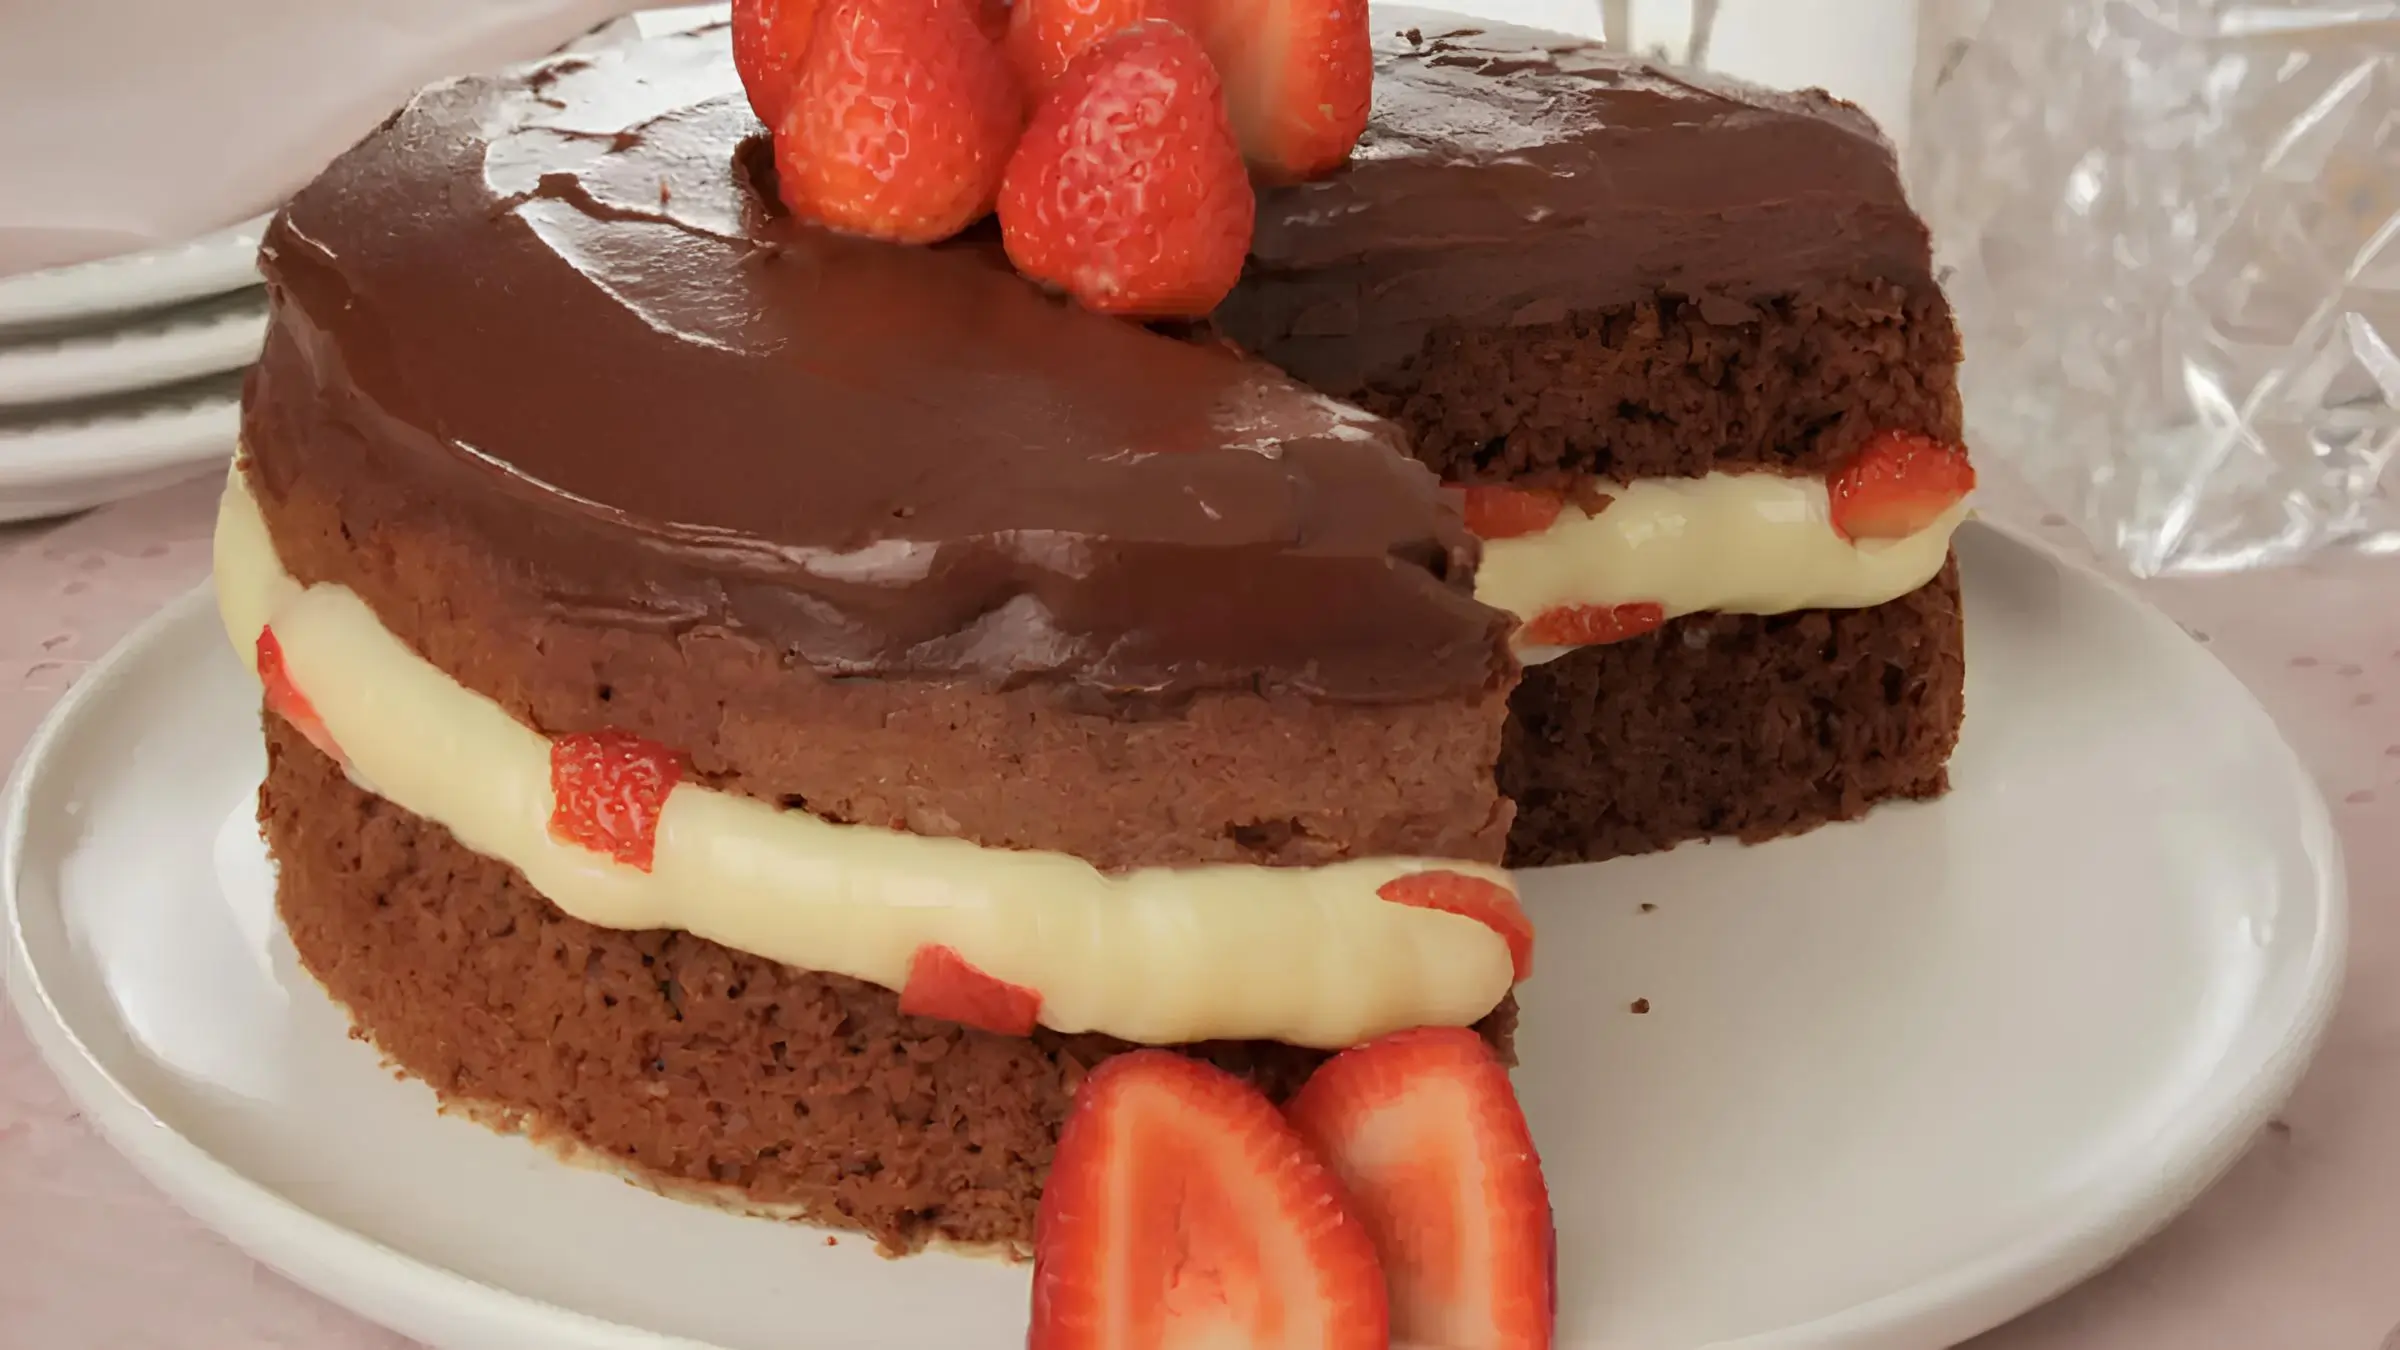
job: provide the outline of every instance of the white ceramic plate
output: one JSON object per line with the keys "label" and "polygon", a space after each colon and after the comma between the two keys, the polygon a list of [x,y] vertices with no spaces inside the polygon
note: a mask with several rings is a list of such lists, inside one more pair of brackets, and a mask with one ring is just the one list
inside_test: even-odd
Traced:
{"label": "white ceramic plate", "polygon": [[[1527,878],[1543,968],[1525,992],[1519,1083],[1557,1202],[1563,1347],[1668,1350],[1711,1346],[1926,1350],[1991,1326],[2089,1274],[2181,1208],[2227,1165],[2289,1090],[2316,1042],[2340,978],[2344,928],[2340,859],[2320,798],[2268,719],[2236,681],[2167,620],[2015,538],[1974,526],[1961,536],[1971,627],[1970,722],[1949,799],[1761,848],[1719,845]],[[89,675],[34,741],[14,781],[1,869],[14,1004],[88,1116],[163,1189],[277,1268],[367,1315],[442,1347],[654,1347],[702,1342],[745,1350],[1021,1347],[1027,1285],[1021,1269],[940,1256],[884,1262],[863,1242],[676,1204],[436,1113],[425,1088],[394,1081],[290,960],[247,804],[259,771],[254,693],[198,594],[161,615]]]}
{"label": "white ceramic plate", "polygon": [[267,305],[264,287],[251,288],[173,310],[129,317],[122,324],[39,336],[0,336],[0,408],[26,408],[155,388],[246,367],[258,358],[267,325]]}
{"label": "white ceramic plate", "polygon": [[58,516],[129,497],[207,472],[231,455],[238,432],[240,376],[235,373],[158,390],[73,405],[59,411],[0,409],[0,523]]}
{"label": "white ceramic plate", "polygon": [[172,246],[0,279],[0,330],[87,321],[96,317],[171,306],[189,300],[236,291],[259,283],[254,260],[269,217],[263,215],[235,226]]}

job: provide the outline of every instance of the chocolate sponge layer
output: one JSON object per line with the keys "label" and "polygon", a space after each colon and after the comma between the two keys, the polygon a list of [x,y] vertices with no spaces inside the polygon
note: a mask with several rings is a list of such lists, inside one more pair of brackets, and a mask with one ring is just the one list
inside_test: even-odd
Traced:
{"label": "chocolate sponge layer", "polygon": [[[579,1144],[666,1190],[705,1188],[736,1203],[866,1232],[896,1251],[937,1240],[1025,1249],[1059,1126],[1085,1071],[1132,1046],[1100,1035],[1004,1037],[899,1014],[895,994],[843,977],[800,971],[675,932],[621,932],[584,925],[549,905],[514,869],[468,850],[443,829],[363,791],[279,718],[269,716],[261,823],[280,870],[278,908],[303,964],[352,1015],[357,1033],[452,1104],[553,1140]],[[1244,1041],[1186,1048],[1283,1098],[1298,1087],[1325,1052]],[[1506,1055],[1513,1032],[1513,1000],[1487,1018],[1481,1030]]]}
{"label": "chocolate sponge layer", "polygon": [[1812,610],[1777,616],[1692,615],[1639,638],[1583,649],[1530,669],[1511,701],[1512,720],[1500,767],[1502,785],[1518,804],[1508,860],[1518,867],[1593,860],[1666,848],[1690,839],[1726,834],[1756,841],[1862,815],[1879,800],[1940,796],[1963,713],[1964,637],[1955,560],[1932,583],[1894,602],[1860,610]]}
{"label": "chocolate sponge layer", "polygon": [[1949,443],[1959,440],[1958,342],[1947,306],[1938,292],[1913,293],[1888,283],[1861,280],[1812,286],[1784,297],[1743,305],[1695,300],[1664,293],[1633,303],[1497,327],[1450,324],[1433,329],[1418,352],[1376,376],[1355,396],[1362,405],[1408,428],[1418,457],[1447,481],[1534,484],[1586,475],[1615,480],[1757,470],[1819,474],[1836,467],[1877,430],[1916,431]]}

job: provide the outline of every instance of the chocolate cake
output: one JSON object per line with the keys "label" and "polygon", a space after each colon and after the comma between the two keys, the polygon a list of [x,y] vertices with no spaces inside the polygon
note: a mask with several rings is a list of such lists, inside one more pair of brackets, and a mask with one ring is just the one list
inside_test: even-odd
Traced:
{"label": "chocolate cake", "polygon": [[[1755,475],[1824,479],[1883,432],[1959,441],[1958,336],[1932,270],[1929,236],[1903,195],[1892,150],[1864,113],[1817,90],[1789,95],[1622,58],[1580,40],[1426,11],[1378,7],[1375,114],[1347,172],[1266,195],[1248,276],[1217,317],[1223,332],[1296,376],[1405,427],[1415,454],[1447,482],[1609,493],[1636,482]],[[1516,693],[1499,778],[1517,808],[1509,861],[1523,866],[1619,856],[1721,833],[1756,839],[1856,816],[1881,799],[1939,795],[1962,711],[1963,639],[1955,579],[1941,562],[1952,517],[1936,523],[1918,559],[1866,589],[1757,576],[1694,587],[1654,632],[1532,660]]]}
{"label": "chocolate cake", "polygon": [[[279,212],[261,251],[273,312],[218,530],[218,584],[228,632],[265,687],[269,767],[259,806],[294,947],[369,1041],[462,1109],[596,1152],[652,1184],[873,1233],[895,1251],[938,1240],[1023,1249],[1060,1125],[1083,1073],[1134,1046],[1167,1046],[1231,1069],[1280,1100],[1329,1053],[1406,1027],[1475,1027],[1505,1056],[1533,942],[1502,863],[1610,857],[1706,834],[1772,835],[1939,788],[1960,711],[1953,504],[1896,537],[1843,533],[1846,474],[1891,435],[1955,442],[1954,337],[1883,143],[1853,110],[1659,71],[1564,39],[1381,11],[1375,118],[1350,168],[1262,195],[1250,272],[1210,324],[1151,328],[1083,310],[1019,277],[989,226],[927,248],[843,236],[791,218],[719,25],[433,87],[396,114]],[[1544,521],[1496,529],[1494,510],[1531,501]]]}

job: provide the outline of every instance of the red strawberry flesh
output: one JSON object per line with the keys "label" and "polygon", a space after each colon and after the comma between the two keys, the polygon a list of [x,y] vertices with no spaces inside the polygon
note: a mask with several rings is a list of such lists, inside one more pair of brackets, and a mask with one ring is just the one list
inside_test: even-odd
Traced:
{"label": "red strawberry flesh", "polygon": [[1361,1220],[1374,1236],[1389,1289],[1393,1342],[1461,1350],[1548,1350],[1555,1323],[1555,1236],[1546,1185],[1528,1127],[1505,1070],[1480,1036],[1464,1028],[1425,1028],[1399,1033],[1339,1055],[1320,1068],[1290,1104],[1289,1115],[1302,1134],[1335,1171]]}
{"label": "red strawberry flesh", "polygon": [[1664,607],[1647,601],[1618,605],[1583,605],[1555,607],[1535,615],[1520,631],[1521,640],[1532,645],[1570,647],[1600,645],[1620,641],[1654,631],[1665,623]]}
{"label": "red strawberry flesh", "polygon": [[1480,485],[1458,488],[1464,520],[1469,532],[1486,541],[1528,536],[1549,529],[1561,513],[1563,502],[1557,494],[1498,486]]}
{"label": "red strawberry flesh", "polygon": [[1153,18],[1084,49],[1038,103],[1002,185],[998,207],[1007,254],[1025,276],[1069,293],[1089,310],[1145,318],[1202,317],[1214,309],[1239,279],[1255,223],[1255,198],[1224,112],[1217,75],[1197,43],[1174,24]]}
{"label": "red strawberry flesh", "polygon": [[899,999],[899,1011],[906,1015],[946,1020],[1004,1035],[1029,1036],[1038,1022],[1042,998],[1037,991],[1003,981],[984,973],[949,947],[929,943],[914,952],[908,977]]}
{"label": "red strawberry flesh", "polygon": [[1514,979],[1520,983],[1531,977],[1533,967],[1534,929],[1514,891],[1484,877],[1447,870],[1428,870],[1397,878],[1379,887],[1378,896],[1389,902],[1457,914],[1483,924],[1504,938],[1511,955]]}
{"label": "red strawberry flesh", "polygon": [[1846,540],[1902,539],[1924,529],[1974,489],[1976,477],[1965,450],[1920,434],[1887,430],[1874,436],[1827,483],[1832,526]]}
{"label": "red strawberry flesh", "polygon": [[989,213],[1021,127],[1025,102],[1013,68],[985,26],[984,9],[974,0],[833,0],[819,15],[782,119],[773,125],[779,194],[795,216],[845,232],[902,243],[925,244],[949,238]]}
{"label": "red strawberry flesh", "polygon": [[1197,32],[1201,0],[1017,0],[1009,15],[1007,39],[1009,53],[1027,90],[1038,96],[1060,78],[1072,61],[1091,45],[1152,17],[1172,22],[1189,33]]}
{"label": "red strawberry flesh", "polygon": [[550,830],[554,838],[599,852],[642,871],[649,871],[654,859],[659,818],[668,796],[681,777],[681,762],[664,746],[624,731],[607,730],[558,736],[551,743],[551,777],[554,802]]}
{"label": "red strawberry flesh", "polygon": [[736,70],[754,112],[770,130],[779,125],[788,107],[800,64],[812,35],[819,0],[734,0],[731,9],[731,40]]}
{"label": "red strawberry flesh", "polygon": [[262,686],[263,701],[268,710],[291,725],[321,752],[338,762],[347,762],[310,701],[298,689],[290,677],[279,640],[271,627],[261,628],[255,647],[256,671]]}
{"label": "red strawberry flesh", "polygon": [[1165,1050],[1142,1050],[1107,1060],[1086,1077],[1064,1127],[1038,1212],[1029,1350],[1155,1350],[1222,1345],[1255,1350],[1385,1350],[1389,1343],[1383,1279],[1367,1232],[1349,1212],[1328,1171],[1278,1111],[1252,1087],[1222,1070]]}
{"label": "red strawberry flesh", "polygon": [[1224,80],[1228,106],[1246,158],[1265,181],[1289,183],[1325,176],[1345,163],[1368,122],[1374,70],[1369,6],[1359,0],[1205,0],[1201,36]]}

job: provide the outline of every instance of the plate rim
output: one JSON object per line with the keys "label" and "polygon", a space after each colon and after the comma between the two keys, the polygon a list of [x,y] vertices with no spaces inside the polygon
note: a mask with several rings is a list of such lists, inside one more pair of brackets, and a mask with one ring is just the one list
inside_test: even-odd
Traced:
{"label": "plate rim", "polygon": [[[212,581],[203,581],[148,616],[85,673],[40,723],[0,790],[0,940],[7,942],[6,993],[36,1050],[101,1134],[152,1186],[252,1257],[322,1297],[400,1333],[427,1340],[452,1318],[411,1316],[413,1298],[465,1299],[479,1316],[532,1344],[571,1329],[593,1350],[711,1350],[704,1344],[633,1328],[495,1285],[396,1249],[307,1208],[224,1162],[158,1114],[92,1050],[56,1001],[23,936],[19,876],[34,787],[49,771],[58,746],[80,721],[83,709],[121,682],[152,649],[215,607]],[[370,1266],[384,1293],[373,1313],[338,1292],[358,1288],[359,1281],[340,1272]]]}
{"label": "plate rim", "polygon": [[[214,312],[196,314],[173,310],[130,316],[125,323],[15,342],[0,333],[0,411],[36,416],[44,407],[107,398],[124,398],[246,368],[258,358],[270,317],[264,286],[246,288],[201,301],[201,305],[224,304]],[[237,305],[232,302],[247,292],[250,297]]]}
{"label": "plate rim", "polygon": [[[401,1332],[431,1339],[456,1319],[431,1308],[443,1297],[480,1325],[600,1350],[706,1350],[700,1343],[636,1328],[499,1286],[391,1247],[307,1208],[222,1161],[168,1123],[91,1051],[55,1001],[24,939],[20,877],[34,791],[88,707],[127,677],[153,648],[214,604],[211,582],[205,581],[144,620],[92,667],[41,721],[0,792],[0,939],[8,943],[7,992],[45,1061],[110,1142],[156,1187],[258,1260],[321,1295]],[[2300,967],[2301,986],[2273,1047],[2244,1078],[2198,1103],[2206,1119],[2181,1121],[2160,1167],[2115,1178],[2035,1233],[1938,1274],[1806,1323],[1714,1343],[1708,1350],[1797,1350],[1937,1329],[1955,1339],[1996,1327],[2098,1274],[2191,1206],[2247,1150],[2259,1130],[2284,1105],[2320,1049],[2344,984],[2349,944],[2349,890],[2344,851],[2323,793],[2270,712],[2215,654],[2123,582],[2077,560],[2021,527],[1978,516],[1970,526],[2104,591],[2146,624],[2171,630],[2257,716],[2274,743],[2300,812],[2301,847],[2314,864],[2314,938]]]}
{"label": "plate rim", "polygon": [[0,331],[127,314],[239,290],[260,283],[256,262],[258,248],[274,213],[270,211],[174,243],[0,278]]}

